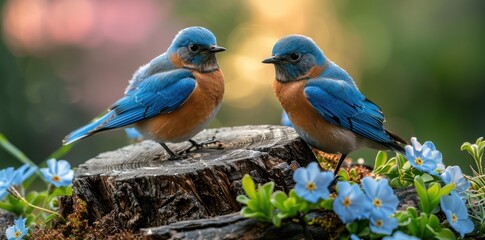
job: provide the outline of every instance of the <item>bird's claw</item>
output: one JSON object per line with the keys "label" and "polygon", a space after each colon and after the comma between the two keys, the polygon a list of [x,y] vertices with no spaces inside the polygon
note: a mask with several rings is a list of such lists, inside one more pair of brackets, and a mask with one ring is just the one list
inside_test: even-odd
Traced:
{"label": "bird's claw", "polygon": [[188,140],[192,145],[183,151],[181,152],[184,153],[188,153],[194,150],[197,150],[213,144],[220,144],[220,141],[216,140],[215,141],[215,137],[212,137],[212,138],[203,142],[199,143],[191,139]]}

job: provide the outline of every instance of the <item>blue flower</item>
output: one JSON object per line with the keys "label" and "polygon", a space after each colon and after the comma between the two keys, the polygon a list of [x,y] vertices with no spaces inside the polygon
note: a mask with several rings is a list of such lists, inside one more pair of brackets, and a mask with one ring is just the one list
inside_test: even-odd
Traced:
{"label": "blue flower", "polygon": [[296,170],[293,176],[294,181],[296,182],[295,189],[296,194],[301,197],[310,202],[315,203],[320,199],[327,199],[330,194],[328,187],[333,182],[334,176],[331,171],[321,172],[316,162],[312,162],[306,168],[302,167]]}
{"label": "blue flower", "polygon": [[464,234],[472,232],[474,228],[474,224],[468,217],[468,213],[465,204],[462,200],[458,194],[453,192],[449,195],[441,197],[440,201],[440,205],[442,210],[445,214],[448,221],[452,228],[456,231],[464,238]]}
{"label": "blue flower", "polygon": [[369,214],[372,207],[371,203],[366,197],[360,188],[358,184],[353,184],[352,186],[347,182],[337,182],[338,196],[334,200],[333,205],[333,209],[343,223],[348,223],[354,220],[369,218]]}
{"label": "blue flower", "polygon": [[460,167],[456,166],[450,166],[445,169],[445,171],[441,174],[441,178],[444,183],[447,184],[453,183],[455,188],[453,189],[459,194],[462,198],[462,199],[466,197],[466,190],[468,190],[471,184],[470,183],[467,179],[465,179]]}
{"label": "blue flower", "polygon": [[369,177],[365,177],[362,181],[362,186],[364,190],[366,196],[368,200],[372,203],[371,216],[380,216],[387,217],[396,212],[399,201],[397,197],[394,193],[392,189],[389,185],[387,179],[382,179],[378,181],[373,178]]}
{"label": "blue flower", "polygon": [[288,114],[284,111],[283,111],[281,115],[281,125],[289,127],[293,127],[293,125],[290,119],[289,118]]}
{"label": "blue flower", "polygon": [[13,167],[11,167],[4,169],[0,170],[0,200],[2,200],[6,197],[8,193],[7,190],[13,185],[20,181],[20,176],[19,172],[15,171]]}
{"label": "blue flower", "polygon": [[419,238],[412,236],[406,234],[400,231],[396,231],[392,236],[387,236],[382,239],[385,240],[404,240],[402,239],[409,240],[420,240]]}
{"label": "blue flower", "polygon": [[379,214],[375,215],[370,216],[370,228],[372,232],[380,234],[389,235],[398,227],[398,222],[396,218],[388,216],[383,215],[379,216]]}
{"label": "blue flower", "polygon": [[71,166],[67,161],[63,160],[49,159],[47,162],[48,168],[44,168],[40,169],[46,181],[50,182],[51,183],[57,187],[66,186],[72,184],[73,177],[74,175],[73,170],[71,170]]}
{"label": "blue flower", "polygon": [[6,229],[6,236],[8,240],[18,240],[23,238],[27,233],[28,232],[28,228],[25,228],[25,220],[27,220],[20,217],[18,219],[14,221],[14,226],[11,226]]}
{"label": "blue flower", "polygon": [[357,235],[353,234],[350,236],[350,239],[353,240],[360,240],[360,239]]}
{"label": "blue flower", "polygon": [[445,167],[447,167],[442,163],[438,163],[437,166],[438,167],[434,170],[439,174],[440,174],[444,172],[445,171]]}
{"label": "blue flower", "polygon": [[24,164],[19,168],[15,171],[18,173],[18,178],[15,180],[14,185],[19,185],[21,184],[33,174],[37,169],[37,167],[35,166],[29,166],[28,164]]}
{"label": "blue flower", "polygon": [[421,145],[414,136],[411,140],[412,146],[408,144],[405,148],[406,153],[406,157],[412,166],[420,171],[428,173],[434,175],[438,175],[436,170],[440,165],[438,164],[442,163],[442,156],[441,152],[437,150],[432,142],[428,141]]}
{"label": "blue flower", "polygon": [[136,128],[126,128],[124,129],[126,134],[129,139],[141,139],[142,137],[142,136]]}

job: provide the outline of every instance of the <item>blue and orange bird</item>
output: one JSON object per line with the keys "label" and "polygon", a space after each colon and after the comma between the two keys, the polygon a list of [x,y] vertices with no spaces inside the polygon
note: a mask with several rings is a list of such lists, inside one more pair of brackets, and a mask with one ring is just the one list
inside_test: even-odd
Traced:
{"label": "blue and orange bird", "polygon": [[179,157],[167,147],[165,142],[177,142],[190,141],[195,148],[202,145],[190,139],[206,127],[209,122],[214,118],[220,107],[224,92],[224,79],[214,54],[225,50],[225,48],[218,46],[214,34],[204,27],[190,27],[180,31],[176,36],[166,52],[158,56],[137,70],[130,81],[124,96],[109,107],[108,112],[96,120],[74,131],[64,138],[63,144],[67,144],[103,131],[132,125],[145,137],[158,141],[173,159]]}
{"label": "blue and orange bird", "polygon": [[385,129],[383,125],[384,117],[381,109],[375,104],[366,98],[358,89],[355,83],[346,71],[325,57],[323,53],[313,40],[305,36],[299,35],[289,35],[279,40],[274,46],[272,52],[272,56],[262,62],[274,64],[276,76],[273,86],[276,95],[287,114],[299,136],[311,146],[328,153],[337,153],[341,155],[335,170],[336,175],[342,163],[348,154],[362,147],[369,147],[382,150],[386,149],[401,152],[405,151],[401,145],[407,142],[403,139]]}

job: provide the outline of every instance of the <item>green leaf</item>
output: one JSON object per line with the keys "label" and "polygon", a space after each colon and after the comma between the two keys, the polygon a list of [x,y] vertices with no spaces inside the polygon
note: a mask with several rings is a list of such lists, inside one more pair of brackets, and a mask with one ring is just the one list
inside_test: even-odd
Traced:
{"label": "green leaf", "polygon": [[466,151],[470,153],[473,153],[473,150],[471,146],[471,143],[467,142],[465,142],[465,144],[464,142],[460,148],[461,151]]}
{"label": "green leaf", "polygon": [[446,228],[442,228],[435,236],[436,239],[441,240],[455,240],[456,238],[454,234],[450,229]]}
{"label": "green leaf", "polygon": [[408,213],[404,211],[397,211],[394,216],[394,217],[398,220],[399,226],[403,226],[401,224],[409,219],[410,217]]}
{"label": "green leaf", "polygon": [[351,180],[352,179],[357,179],[357,170],[356,172],[355,168],[351,168],[350,171]]}
{"label": "green leaf", "polygon": [[299,197],[296,193],[294,189],[291,189],[288,195],[288,197],[296,198],[300,198]]}
{"label": "green leaf", "polygon": [[256,193],[255,184],[250,175],[246,174],[245,174],[242,180],[242,185],[243,189],[248,197],[252,199],[255,199],[256,197]]}
{"label": "green leaf", "polygon": [[284,204],[285,208],[286,209],[290,209],[295,207],[296,205],[296,199],[294,198],[287,198],[289,199],[285,200],[283,204]]}
{"label": "green leaf", "polygon": [[35,191],[30,191],[25,197],[25,199],[29,202],[33,202],[34,200],[35,199],[36,199],[39,193]]}
{"label": "green leaf", "polygon": [[435,230],[440,228],[440,222],[437,216],[433,214],[431,214],[430,216],[429,214],[428,223],[427,223],[429,226],[430,227]]}
{"label": "green leaf", "polygon": [[375,161],[374,169],[378,169],[379,167],[384,166],[387,160],[387,153],[383,151],[379,151],[376,156]]}
{"label": "green leaf", "polygon": [[402,168],[406,165],[404,164],[410,164],[409,161],[406,160],[403,155],[399,154],[396,154],[396,159],[397,165],[401,168]]}
{"label": "green leaf", "polygon": [[406,162],[402,164],[401,169],[406,170],[412,169],[411,168],[412,166],[409,161],[406,161]]}
{"label": "green leaf", "polygon": [[12,205],[8,203],[1,201],[0,202],[0,208],[10,212],[15,212],[15,206]]}
{"label": "green leaf", "polygon": [[273,216],[272,221],[273,223],[276,227],[280,227],[281,226],[282,218],[280,216],[282,215],[277,214]]}
{"label": "green leaf", "polygon": [[419,177],[421,176],[416,176],[414,179],[414,183],[416,190],[417,193],[420,200],[420,205],[421,211],[428,213],[430,212],[429,206],[429,202],[426,189],[423,180]]}
{"label": "green leaf", "polygon": [[420,236],[424,236],[427,229],[426,226],[428,221],[428,217],[426,213],[422,212],[420,215],[419,219],[418,217],[419,223],[419,230]]}
{"label": "green leaf", "polygon": [[357,221],[354,221],[346,225],[347,230],[351,233],[353,234],[357,234],[359,229],[359,225]]}
{"label": "green leaf", "polygon": [[361,229],[357,235],[361,237],[369,236],[371,233],[370,228],[367,226],[366,226],[362,228]]}
{"label": "green leaf", "polygon": [[325,200],[320,203],[320,207],[326,210],[332,210],[333,208],[333,203],[334,199],[332,198],[328,198],[330,199]]}
{"label": "green leaf", "polygon": [[402,184],[399,178],[395,178],[391,179],[390,183],[391,187],[396,188],[401,188]]}
{"label": "green leaf", "polygon": [[445,196],[451,193],[451,191],[455,188],[455,184],[453,182],[451,183],[446,185],[441,188],[440,193],[439,192],[440,197]]}
{"label": "green leaf", "polygon": [[247,218],[255,218],[262,221],[268,221],[268,220],[265,215],[260,212],[256,212],[246,207],[244,207],[241,211],[241,215]]}
{"label": "green leaf", "polygon": [[432,202],[433,201],[437,198],[438,198],[438,202],[440,197],[439,194],[441,189],[440,188],[439,184],[435,183],[431,183],[428,187],[427,193],[428,201]]}
{"label": "green leaf", "polygon": [[305,201],[301,201],[300,200],[299,205],[298,211],[305,213],[305,214],[312,209],[318,208],[318,205],[317,204],[313,204],[313,205]]}
{"label": "green leaf", "polygon": [[247,202],[250,200],[247,196],[243,195],[238,195],[236,199],[236,201],[237,201],[243,204],[247,205]]}
{"label": "green leaf", "polygon": [[437,235],[437,232],[429,225],[424,226],[426,227],[426,231],[425,232],[422,236],[423,238],[428,239],[432,238]]}
{"label": "green leaf", "polygon": [[274,182],[269,182],[265,184],[262,187],[262,188],[265,192],[266,194],[266,198],[270,199],[268,198],[272,195],[274,188]]}
{"label": "green leaf", "polygon": [[286,194],[284,192],[280,191],[275,191],[277,192],[273,193],[271,200],[270,200],[273,205],[277,208],[281,210],[282,210],[285,208],[284,203],[284,201],[288,198]]}
{"label": "green leaf", "polygon": [[417,211],[414,207],[410,207],[406,209],[407,213],[411,216],[410,217],[414,218],[418,218],[418,216],[419,216]]}
{"label": "green leaf", "polygon": [[20,162],[28,164],[32,166],[36,166],[36,164],[30,160],[27,156],[12,144],[10,143],[4,135],[0,133],[0,146],[2,146],[4,150],[19,160]]}
{"label": "green leaf", "polygon": [[[0,135],[0,146],[8,153],[13,156],[22,163],[27,164],[30,166],[37,166],[34,162],[29,159],[24,153],[17,148],[11,143],[8,140],[1,132]],[[38,167],[36,171],[36,175],[32,175],[34,176],[28,178],[22,185],[27,188],[35,179],[38,176],[42,177],[42,175]]]}
{"label": "green leaf", "polygon": [[350,177],[348,173],[345,169],[340,169],[337,175],[340,176],[339,180],[342,181],[349,181],[350,179]]}
{"label": "green leaf", "polygon": [[419,222],[417,218],[410,218],[410,221],[408,225],[407,224],[408,231],[409,229],[409,234],[413,236],[419,236],[420,234],[420,229]]}
{"label": "green leaf", "polygon": [[257,210],[261,208],[259,208],[259,204],[257,200],[258,199],[250,199],[250,200],[246,202],[247,207],[252,210],[256,211]]}
{"label": "green leaf", "polygon": [[272,212],[274,208],[270,201],[272,193],[273,193],[274,186],[274,182],[269,182],[259,187],[257,192],[257,196],[260,208],[262,210],[263,214],[269,218],[269,222],[271,219]]}
{"label": "green leaf", "polygon": [[46,216],[44,220],[46,223],[49,222],[57,217],[57,215],[53,214],[48,215],[47,218]]}

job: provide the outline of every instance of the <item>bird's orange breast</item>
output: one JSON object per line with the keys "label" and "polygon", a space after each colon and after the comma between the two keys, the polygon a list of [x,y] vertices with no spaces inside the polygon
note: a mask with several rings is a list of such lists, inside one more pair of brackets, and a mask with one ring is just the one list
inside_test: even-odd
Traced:
{"label": "bird's orange breast", "polygon": [[185,103],[177,109],[169,113],[164,113],[146,120],[140,121],[136,126],[155,140],[166,142],[176,142],[185,141],[192,137],[199,132],[204,129],[215,114],[221,103],[224,92],[224,81],[222,72],[219,69],[208,73],[200,73],[193,70],[193,74],[196,80],[196,85],[194,90]]}
{"label": "bird's orange breast", "polygon": [[329,153],[344,153],[346,154],[358,148],[359,144],[355,136],[352,132],[338,126],[329,123],[314,109],[305,96],[304,89],[306,81],[301,79],[300,81],[284,82],[274,81],[273,87],[276,95],[285,111],[286,111],[292,123],[299,134],[305,141],[314,147]]}

